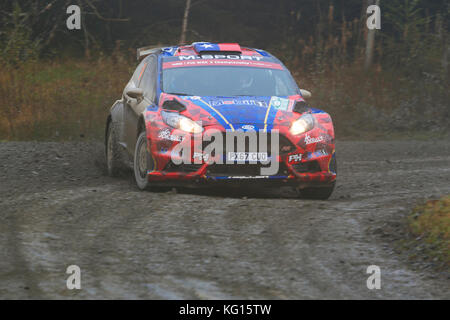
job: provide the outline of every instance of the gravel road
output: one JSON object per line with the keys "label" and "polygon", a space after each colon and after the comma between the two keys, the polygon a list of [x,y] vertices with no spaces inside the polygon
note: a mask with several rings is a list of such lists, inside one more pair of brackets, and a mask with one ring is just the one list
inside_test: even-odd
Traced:
{"label": "gravel road", "polygon": [[[106,177],[102,143],[0,142],[0,299],[27,298],[51,299],[56,298],[221,299],[299,299],[320,298],[343,299],[450,299],[450,279],[430,268],[414,268],[403,254],[397,253],[394,247],[400,237],[404,218],[416,203],[426,198],[450,193],[450,141],[437,139],[432,141],[337,142],[339,177],[336,191],[329,201],[309,201],[297,199],[287,190],[188,190],[180,189],[167,192],[141,192],[135,187],[130,173],[118,178]],[[66,285],[66,267],[77,264],[81,269],[81,290],[67,290]],[[381,290],[368,290],[366,269],[369,265],[378,265],[381,269]]]}

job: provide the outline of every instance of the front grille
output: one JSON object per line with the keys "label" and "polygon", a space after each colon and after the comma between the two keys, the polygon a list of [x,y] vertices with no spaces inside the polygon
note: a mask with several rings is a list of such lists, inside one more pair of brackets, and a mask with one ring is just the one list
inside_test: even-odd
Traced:
{"label": "front grille", "polygon": [[[258,176],[262,175],[261,172],[261,168],[265,167],[269,167],[269,165],[263,165],[259,163],[257,164],[213,164],[207,167],[207,176]],[[288,172],[287,168],[283,162],[279,162],[279,166],[278,171],[275,175],[288,175]]]}
{"label": "front grille", "polygon": [[316,161],[308,161],[310,162],[305,162],[292,165],[292,167],[296,172],[303,173],[313,173],[322,171],[318,162]]}
{"label": "front grille", "polygon": [[[249,152],[254,151],[263,152],[259,148],[260,134],[257,130],[256,135],[257,139],[256,140],[256,148],[251,150],[250,145],[250,141],[249,137],[245,137],[244,143],[244,150],[238,150],[237,143],[238,139],[234,138],[233,150],[227,150],[226,138],[226,134],[222,132],[222,138],[223,146],[222,146],[225,156],[229,152],[235,152],[239,151],[244,152]],[[295,150],[296,148],[292,142],[288,138],[281,134],[279,136],[279,147],[278,154],[283,155],[287,154]],[[271,134],[267,133],[267,148],[266,150],[269,157],[271,154],[272,147]],[[204,151],[209,144],[214,142],[214,138],[213,141],[203,141],[202,147]],[[212,156],[215,156],[215,149],[212,153]]]}

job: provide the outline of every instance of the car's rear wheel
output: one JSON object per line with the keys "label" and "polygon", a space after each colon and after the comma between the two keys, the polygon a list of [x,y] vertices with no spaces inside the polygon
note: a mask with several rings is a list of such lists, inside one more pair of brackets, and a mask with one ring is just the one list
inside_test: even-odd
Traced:
{"label": "car's rear wheel", "polygon": [[[311,187],[302,189],[298,189],[299,195],[299,197],[303,199],[326,200],[331,196],[333,192],[335,187],[336,181],[333,181],[329,186],[315,187]],[[333,156],[330,163],[330,170],[337,173],[337,164],[335,155],[333,155]]]}
{"label": "car's rear wheel", "polygon": [[111,176],[117,176],[122,164],[120,157],[120,152],[117,138],[117,134],[113,122],[109,122],[107,130],[106,141],[106,160],[108,175]]}
{"label": "car's rear wheel", "polygon": [[135,180],[138,187],[142,190],[148,189],[150,185],[148,179],[148,172],[152,170],[154,165],[153,160],[150,155],[148,151],[148,143],[145,129],[143,132],[141,132],[137,139],[135,150],[134,159],[133,163]]}

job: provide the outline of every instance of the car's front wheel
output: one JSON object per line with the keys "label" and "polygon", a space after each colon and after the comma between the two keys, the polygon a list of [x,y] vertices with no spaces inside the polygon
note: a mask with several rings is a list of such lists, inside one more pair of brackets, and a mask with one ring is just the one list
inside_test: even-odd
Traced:
{"label": "car's front wheel", "polygon": [[[299,197],[303,199],[326,200],[331,196],[333,192],[335,187],[336,181],[333,181],[330,185],[322,187],[312,187],[301,189],[298,190],[299,194]],[[333,156],[330,163],[330,170],[337,173],[337,166],[336,157],[334,154]]]}
{"label": "car's front wheel", "polygon": [[299,190],[299,197],[302,199],[325,200],[327,200],[331,195],[332,194],[335,187],[335,182],[333,182],[330,186],[322,187],[314,187],[302,189]]}
{"label": "car's front wheel", "polygon": [[153,169],[153,160],[150,155],[148,149],[148,143],[146,134],[145,130],[141,132],[137,139],[134,156],[134,161],[133,163],[135,180],[138,187],[142,190],[149,188],[148,173],[150,171]]}

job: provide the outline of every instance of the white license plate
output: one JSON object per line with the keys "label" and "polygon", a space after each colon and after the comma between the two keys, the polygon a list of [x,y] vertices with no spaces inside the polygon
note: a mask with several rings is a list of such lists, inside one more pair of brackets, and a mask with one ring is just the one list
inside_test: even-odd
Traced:
{"label": "white license plate", "polygon": [[268,157],[267,152],[228,152],[227,155],[227,161],[255,161],[255,162],[259,161],[263,161],[263,162],[267,161]]}

